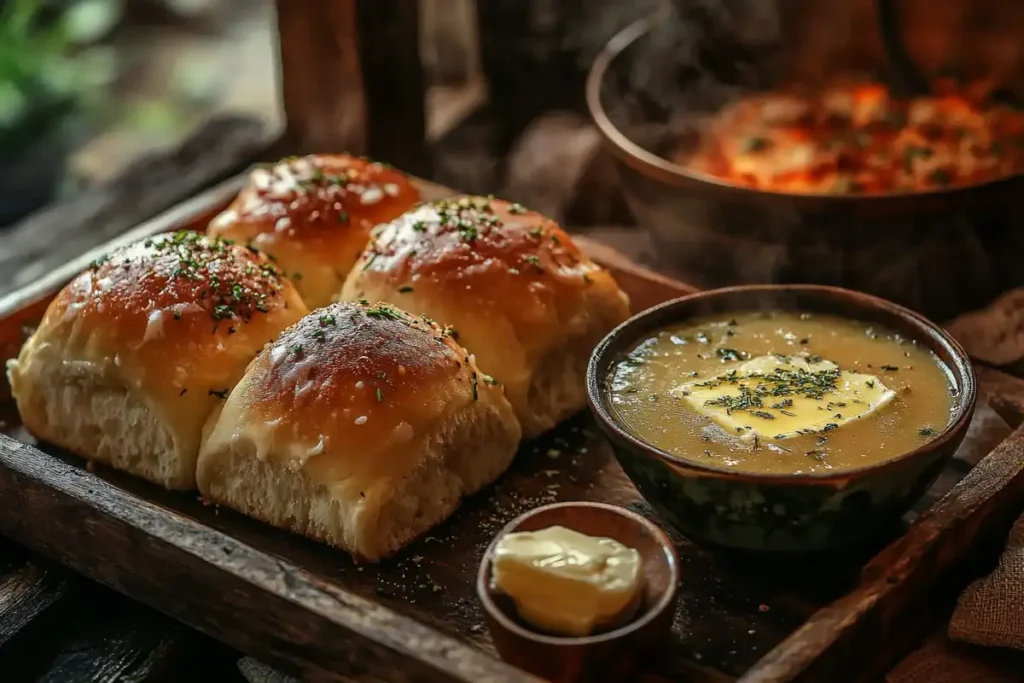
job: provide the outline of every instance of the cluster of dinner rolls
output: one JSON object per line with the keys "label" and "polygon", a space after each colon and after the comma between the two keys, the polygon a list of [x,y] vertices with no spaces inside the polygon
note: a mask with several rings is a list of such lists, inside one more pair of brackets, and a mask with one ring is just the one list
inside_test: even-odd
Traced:
{"label": "cluster of dinner rolls", "polygon": [[24,425],[35,437],[174,489],[194,489],[196,464],[204,423],[216,406],[224,400],[263,346],[308,312],[300,297],[271,263],[249,249],[184,231],[152,238],[116,252],[93,265],[64,288],[50,304],[39,326],[7,368],[10,384]]}
{"label": "cluster of dinner rolls", "polygon": [[207,499],[284,528],[333,544],[366,561],[388,556],[452,513],[463,496],[485,487],[509,467],[521,438],[537,435],[585,406],[585,367],[594,344],[628,315],[628,302],[609,274],[589,260],[557,224],[516,204],[473,196],[422,204],[407,178],[383,165],[340,155],[294,158],[253,173],[250,184],[209,227],[206,237],[187,231],[157,236],[112,254],[72,281],[51,303],[40,325],[7,370],[25,427],[40,439],[171,488],[197,488]]}
{"label": "cluster of dinner rolls", "polygon": [[270,167],[257,169],[250,174],[249,182],[231,205],[209,224],[209,236],[249,243],[271,258],[293,282],[308,306],[314,308],[326,305],[336,296],[350,269],[366,245],[373,226],[395,219],[420,201],[419,193],[403,174],[386,165],[347,155],[313,155],[286,159]]}
{"label": "cluster of dinner rolls", "polygon": [[586,406],[585,371],[592,349],[608,332],[629,316],[628,300],[607,271],[594,264],[556,223],[517,204],[491,198],[463,197],[424,204],[376,230],[367,249],[346,280],[341,297],[346,300],[386,301],[416,314],[425,315],[452,328],[459,342],[475,355],[480,367],[503,383],[526,437],[536,436]]}

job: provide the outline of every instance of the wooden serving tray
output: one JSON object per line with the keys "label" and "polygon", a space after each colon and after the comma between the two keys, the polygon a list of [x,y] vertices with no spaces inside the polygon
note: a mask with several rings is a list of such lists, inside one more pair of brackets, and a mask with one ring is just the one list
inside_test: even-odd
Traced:
{"label": "wooden serving tray", "polygon": [[[514,516],[537,505],[560,500],[595,500],[615,503],[654,516],[616,464],[608,446],[585,414],[522,447],[510,471],[494,486],[467,500],[452,518],[392,560],[378,565],[354,565],[346,554],[203,503],[194,495],[172,493],[127,475],[97,467],[32,440],[21,427],[5,381],[0,386],[0,533],[268,663],[317,680],[515,682],[536,680],[496,659],[474,593],[474,575],[492,535]],[[822,558],[754,558],[699,546],[675,535],[684,573],[671,646],[638,680],[734,681],[875,680],[937,622],[958,590],[993,561],[1001,540],[1024,500],[1024,381],[982,367],[980,408],[962,449],[888,546]],[[183,227],[199,229],[234,197],[246,178],[238,176],[177,207],[0,301],[0,359],[12,358],[56,291],[102,253],[148,235]],[[613,272],[638,311],[695,289],[642,268],[606,246],[578,237],[582,249]],[[453,194],[450,190],[421,182],[428,199]]]}

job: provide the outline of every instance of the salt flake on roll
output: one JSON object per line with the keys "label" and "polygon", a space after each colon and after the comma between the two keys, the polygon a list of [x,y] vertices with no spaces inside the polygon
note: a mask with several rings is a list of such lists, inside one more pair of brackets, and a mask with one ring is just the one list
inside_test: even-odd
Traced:
{"label": "salt flake on roll", "polygon": [[309,315],[283,333],[256,358],[212,424],[199,459],[197,478],[200,491],[211,500],[272,524],[340,547],[359,559],[374,561],[390,555],[454,512],[462,497],[494,481],[512,462],[521,431],[501,386],[478,369],[473,359],[445,330],[387,304],[335,303]]}
{"label": "salt flake on roll", "polygon": [[370,243],[346,281],[340,297],[344,300],[368,299],[386,301],[451,327],[459,342],[475,355],[482,369],[503,383],[527,438],[537,435],[586,406],[585,371],[591,350],[606,333],[628,317],[628,300],[608,272],[594,264],[553,220],[504,200],[464,197],[425,204],[376,229]]}

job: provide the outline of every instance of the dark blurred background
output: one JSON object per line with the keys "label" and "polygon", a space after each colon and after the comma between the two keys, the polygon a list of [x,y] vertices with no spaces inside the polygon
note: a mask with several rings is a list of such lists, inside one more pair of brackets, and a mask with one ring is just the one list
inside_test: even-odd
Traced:
{"label": "dark blurred background", "polygon": [[[142,155],[175,146],[212,117],[227,112],[258,116],[273,129],[282,126],[276,67],[274,0],[0,0],[0,226],[9,224],[44,205],[111,178]],[[427,135],[434,148],[433,179],[468,191],[530,194],[529,180],[545,169],[560,169],[544,192],[565,195],[587,169],[584,160],[597,150],[597,136],[586,123],[582,81],[594,55],[613,32],[658,3],[651,0],[627,3],[604,0],[420,0],[420,52],[428,86]],[[509,159],[514,156],[521,147],[519,171],[509,175]],[[552,135],[562,141],[556,150],[548,144]]]}

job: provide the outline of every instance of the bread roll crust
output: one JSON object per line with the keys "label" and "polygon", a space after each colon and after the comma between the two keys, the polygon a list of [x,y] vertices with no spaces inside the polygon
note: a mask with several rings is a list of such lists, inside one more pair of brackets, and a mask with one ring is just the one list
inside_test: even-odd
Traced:
{"label": "bread roll crust", "polygon": [[418,191],[403,174],[386,165],[347,155],[311,155],[284,159],[270,167],[253,170],[247,185],[227,209],[212,220],[208,228],[208,235],[252,244],[271,257],[292,280],[310,308],[326,305],[337,292],[356,259],[368,241],[370,231],[375,225],[393,220],[421,200]]}
{"label": "bread roll crust", "polygon": [[293,288],[264,257],[249,249],[184,231],[144,240],[101,259],[67,285],[50,304],[39,326],[7,370],[24,424],[33,435],[89,458],[123,468],[172,488],[193,488],[195,464],[204,421],[216,404],[222,401],[259,349],[308,310]]}
{"label": "bread roll crust", "polygon": [[510,464],[520,437],[519,426],[500,386],[477,369],[474,359],[439,327],[386,304],[344,303],[321,308],[287,330],[255,359],[212,423],[199,460],[197,478],[200,491],[210,499],[276,525],[337,545],[359,558],[373,560],[386,556],[450,514],[463,496],[494,480]]}
{"label": "bread roll crust", "polygon": [[628,301],[609,273],[592,262],[554,221],[507,201],[474,197],[463,197],[425,204],[376,229],[373,238],[346,281],[340,298],[347,300],[363,298],[386,301],[453,326],[461,343],[476,355],[481,368],[503,382],[527,436],[537,435],[585,406],[584,370],[591,350],[604,334],[628,317]]}

